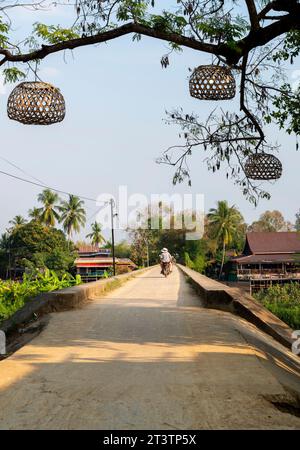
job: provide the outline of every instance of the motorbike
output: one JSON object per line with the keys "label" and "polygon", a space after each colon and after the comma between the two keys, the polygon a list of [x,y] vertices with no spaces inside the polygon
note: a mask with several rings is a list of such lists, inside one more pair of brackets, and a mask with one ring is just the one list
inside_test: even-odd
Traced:
{"label": "motorbike", "polygon": [[167,277],[170,273],[170,264],[167,262],[163,262],[162,265],[162,272],[165,277]]}

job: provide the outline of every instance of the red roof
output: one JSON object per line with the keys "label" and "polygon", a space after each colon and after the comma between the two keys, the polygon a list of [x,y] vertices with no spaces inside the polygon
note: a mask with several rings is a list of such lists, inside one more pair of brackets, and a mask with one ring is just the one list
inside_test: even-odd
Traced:
{"label": "red roof", "polygon": [[251,254],[266,254],[293,253],[300,253],[300,233],[296,232],[252,232],[247,234],[246,239],[246,243],[244,253]]}

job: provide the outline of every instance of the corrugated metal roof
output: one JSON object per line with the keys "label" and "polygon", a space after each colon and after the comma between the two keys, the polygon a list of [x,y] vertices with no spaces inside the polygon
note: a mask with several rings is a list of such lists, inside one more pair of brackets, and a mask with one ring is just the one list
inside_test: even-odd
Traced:
{"label": "corrugated metal roof", "polygon": [[109,254],[112,251],[109,249],[105,249],[97,247],[99,246],[86,244],[87,245],[81,245],[77,247],[79,253],[98,253],[100,252]]}
{"label": "corrugated metal roof", "polygon": [[[113,263],[113,259],[112,257],[108,257],[100,258],[95,257],[89,258],[82,257],[75,259],[75,266],[79,266],[81,265],[86,266],[90,264],[94,266],[98,264],[101,265],[112,265]],[[132,266],[136,266],[134,262],[127,258],[116,258],[116,264],[120,265],[124,264]]]}

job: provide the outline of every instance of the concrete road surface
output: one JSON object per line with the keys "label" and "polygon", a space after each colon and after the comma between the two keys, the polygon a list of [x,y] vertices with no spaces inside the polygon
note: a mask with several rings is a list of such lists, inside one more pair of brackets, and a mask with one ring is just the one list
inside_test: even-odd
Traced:
{"label": "concrete road surface", "polygon": [[0,363],[0,429],[174,429],[249,428],[300,428],[300,418],[295,415],[296,409],[279,409],[272,403],[289,404],[295,392],[300,393],[299,360],[272,339],[243,320],[228,313],[204,309],[200,300],[176,268],[168,279],[161,278],[158,268],[154,268],[102,298],[95,299],[82,309],[52,314],[48,325],[41,334],[9,358]]}

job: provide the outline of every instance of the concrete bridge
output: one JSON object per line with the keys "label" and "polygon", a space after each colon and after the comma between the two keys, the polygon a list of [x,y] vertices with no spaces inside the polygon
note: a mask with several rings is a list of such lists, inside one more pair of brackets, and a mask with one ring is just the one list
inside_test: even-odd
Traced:
{"label": "concrete bridge", "polygon": [[274,428],[300,428],[300,417],[296,399],[300,392],[300,360],[281,344],[249,322],[232,313],[205,308],[202,300],[178,269],[167,280],[160,276],[157,266],[104,296],[98,296],[82,308],[64,312],[52,313],[48,324],[40,334],[8,358],[0,362],[0,429],[171,429]]}

